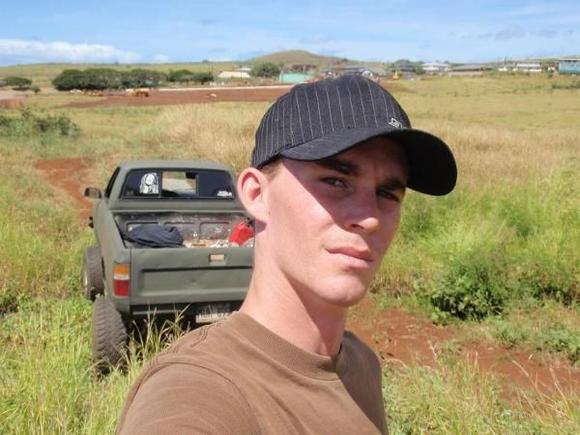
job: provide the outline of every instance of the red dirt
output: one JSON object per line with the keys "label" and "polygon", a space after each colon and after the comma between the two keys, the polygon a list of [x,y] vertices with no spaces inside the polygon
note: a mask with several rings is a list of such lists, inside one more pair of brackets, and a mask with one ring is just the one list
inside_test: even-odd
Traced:
{"label": "red dirt", "polygon": [[273,87],[224,88],[209,88],[186,90],[152,90],[149,97],[141,97],[122,95],[110,95],[100,100],[69,103],[66,107],[86,108],[93,107],[124,106],[146,106],[173,105],[199,103],[233,101],[273,101],[290,90],[291,86],[277,86]]}
{"label": "red dirt", "polygon": [[19,98],[4,99],[0,99],[0,109],[15,109],[22,108],[24,105],[24,98],[19,97]]}
{"label": "red dirt", "polygon": [[86,175],[88,168],[88,164],[80,158],[64,158],[62,159],[42,160],[36,161],[35,168],[43,172],[49,183],[59,191],[64,191],[68,197],[72,200],[81,220],[86,221],[90,215],[92,203],[84,197],[84,190],[83,181],[86,180]]}
{"label": "red dirt", "polygon": [[[454,328],[437,326],[428,320],[410,314],[400,309],[379,310],[368,298],[353,310],[347,325],[378,353],[383,363],[398,363],[409,364],[416,363],[434,367],[447,342],[457,337],[458,333]],[[532,389],[546,394],[555,392],[559,389],[566,390],[580,390],[580,370],[574,368],[565,360],[521,348],[505,348],[490,342],[469,342],[455,347],[455,351],[468,362],[477,366],[480,372],[496,376],[505,392],[509,393],[513,387],[527,390]],[[448,345],[452,350],[454,345]]]}
{"label": "red dirt", "polygon": [[[273,101],[290,90],[292,86],[285,85],[269,86],[227,87],[198,88],[175,90],[151,90],[148,97],[129,96],[120,92],[107,95],[103,98],[88,101],[68,103],[65,107],[85,108],[96,107],[127,106],[147,106],[174,105],[198,103],[233,101],[256,102],[268,102]],[[381,84],[391,92],[413,92],[400,83],[389,82]]]}

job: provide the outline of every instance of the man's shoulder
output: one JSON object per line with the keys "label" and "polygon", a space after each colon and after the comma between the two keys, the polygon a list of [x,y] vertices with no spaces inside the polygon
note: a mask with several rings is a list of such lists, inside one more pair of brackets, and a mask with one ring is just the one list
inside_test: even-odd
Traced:
{"label": "man's shoulder", "polygon": [[254,433],[258,427],[251,406],[242,391],[227,377],[207,364],[200,363],[192,357],[186,358],[178,355],[169,361],[157,360],[144,372],[129,394],[118,423],[118,433],[127,434],[150,433],[235,433],[240,426],[244,432]]}
{"label": "man's shoulder", "polygon": [[227,319],[220,322],[204,326],[189,332],[170,345],[156,357],[152,360],[152,365],[166,366],[171,364],[186,365],[191,365],[208,369],[216,368],[232,361],[232,356],[244,346],[244,332],[236,330],[236,327],[232,325],[231,319]]}
{"label": "man's shoulder", "polygon": [[[205,416],[203,421],[196,420],[197,424],[207,423],[215,433],[227,433],[217,429],[225,429],[231,427],[230,423],[243,419],[246,426],[255,424],[251,417],[250,406],[243,392],[239,389],[235,380],[235,362],[232,358],[242,336],[232,330],[227,320],[199,328],[186,334],[152,359],[139,376],[128,395],[119,423],[119,433],[135,433],[134,428],[156,431],[170,420],[173,428],[185,429],[181,424],[192,425],[191,414],[200,412]],[[225,403],[230,411],[224,416],[220,410]]]}
{"label": "man's shoulder", "polygon": [[362,364],[370,367],[374,369],[380,369],[380,360],[372,348],[352,331],[347,330],[344,332],[342,345],[351,363]]}

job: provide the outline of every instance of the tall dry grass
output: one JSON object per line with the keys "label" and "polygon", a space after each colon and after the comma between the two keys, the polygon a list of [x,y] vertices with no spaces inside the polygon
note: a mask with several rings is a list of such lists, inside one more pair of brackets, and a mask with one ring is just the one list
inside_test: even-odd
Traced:
{"label": "tall dry grass", "polygon": [[245,104],[241,108],[239,103],[219,103],[211,105],[204,104],[170,107],[163,110],[156,121],[159,135],[156,139],[158,143],[155,150],[162,155],[175,155],[175,150],[177,146],[182,156],[220,161],[232,166],[238,172],[249,164],[251,151],[254,145],[254,132],[268,105],[260,103]]}
{"label": "tall dry grass", "polygon": [[456,122],[439,122],[431,120],[422,123],[422,127],[439,135],[451,145],[458,161],[459,177],[459,189],[480,190],[492,184],[497,187],[508,184],[524,185],[530,182],[546,179],[567,167],[580,157],[580,130],[561,130],[542,129],[538,130],[525,130],[491,127],[476,124],[466,126]]}

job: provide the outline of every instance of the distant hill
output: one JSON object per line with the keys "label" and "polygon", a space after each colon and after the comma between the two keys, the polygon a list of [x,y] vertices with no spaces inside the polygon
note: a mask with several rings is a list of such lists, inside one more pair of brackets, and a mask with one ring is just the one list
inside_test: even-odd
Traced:
{"label": "distant hill", "polygon": [[246,60],[247,63],[254,64],[258,63],[271,62],[275,64],[293,65],[294,64],[306,64],[315,65],[318,67],[328,66],[343,62],[348,62],[348,59],[329,56],[318,55],[304,50],[288,50],[273,53]]}

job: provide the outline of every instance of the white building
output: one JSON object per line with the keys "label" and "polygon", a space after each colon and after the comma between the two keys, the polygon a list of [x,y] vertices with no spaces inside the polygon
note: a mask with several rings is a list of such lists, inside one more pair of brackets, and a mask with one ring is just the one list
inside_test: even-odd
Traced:
{"label": "white building", "polygon": [[434,75],[439,74],[444,74],[450,71],[451,67],[448,63],[444,62],[427,62],[422,64],[422,68],[425,73],[428,74]]}
{"label": "white building", "polygon": [[217,77],[220,79],[234,79],[232,78],[241,79],[247,79],[251,78],[250,74],[248,72],[242,71],[223,71],[219,73]]}
{"label": "white building", "polygon": [[540,63],[538,62],[518,62],[513,68],[514,73],[515,72],[534,73],[540,73],[542,72],[542,68]]}

